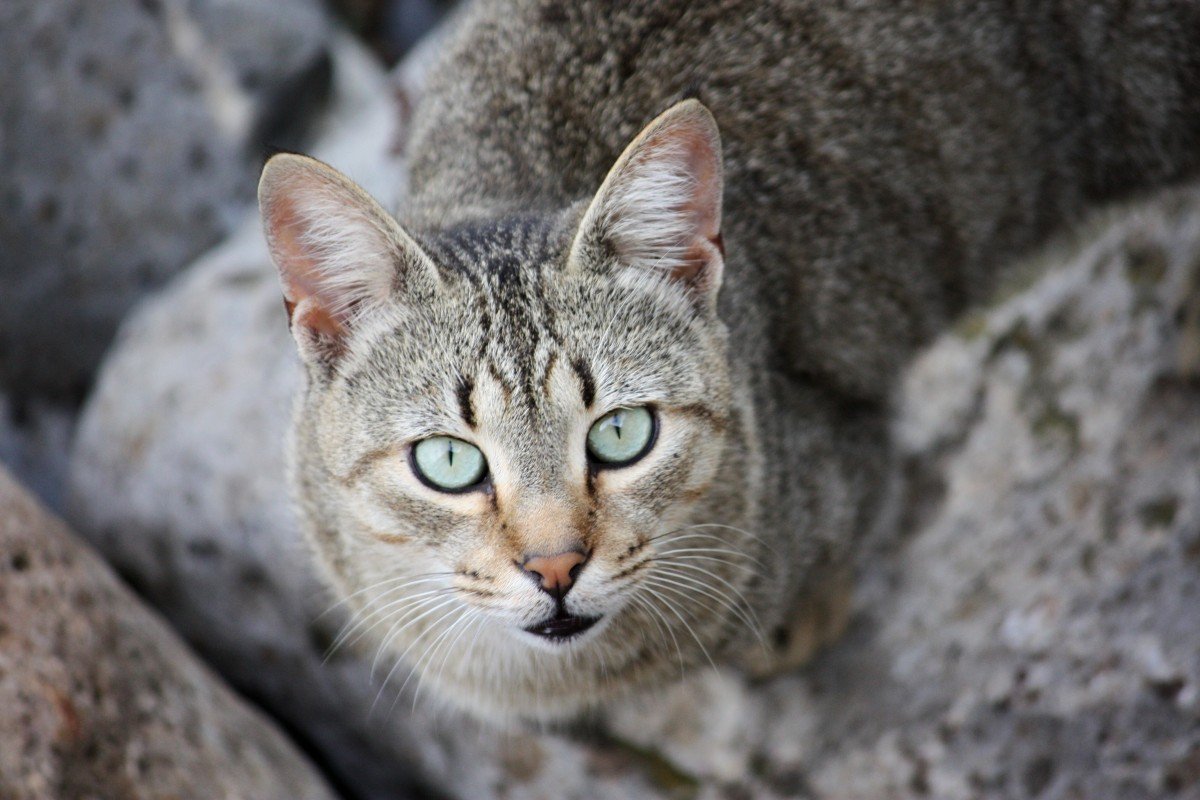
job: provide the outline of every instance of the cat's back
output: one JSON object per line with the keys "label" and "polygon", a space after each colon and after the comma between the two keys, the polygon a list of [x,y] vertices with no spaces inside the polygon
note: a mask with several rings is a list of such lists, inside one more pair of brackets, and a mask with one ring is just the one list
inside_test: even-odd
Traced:
{"label": "cat's back", "polygon": [[[840,169],[864,181],[888,179],[937,149],[969,115],[971,127],[1016,132],[1023,104],[1010,102],[1021,90],[1014,77],[1000,70],[1001,52],[1012,46],[1016,30],[999,24],[983,3],[972,12],[953,2],[873,2],[834,4],[812,0],[646,0],[624,3],[541,0],[483,0],[474,5],[432,79],[411,138],[413,208],[463,218],[476,206],[557,205],[589,196],[631,137],[675,100],[695,95],[711,108],[721,128],[734,199],[749,199],[758,191],[779,202],[777,187],[805,174]],[[969,109],[955,101],[963,95],[975,98]],[[740,215],[736,201],[726,213]],[[969,150],[972,138],[956,143]]]}
{"label": "cat's back", "polygon": [[[1140,13],[1119,2],[1087,4],[941,0],[642,0],[620,3],[585,0],[482,0],[468,11],[418,110],[410,140],[411,196],[401,218],[418,228],[541,209],[556,210],[591,196],[624,147],[646,123],[682,97],[696,97],[711,109],[721,130],[725,159],[724,227],[732,292],[753,297],[776,342],[799,373],[821,375],[856,393],[879,396],[907,353],[940,329],[969,300],[986,291],[997,263],[1028,246],[1135,165],[1141,176],[1174,168],[1155,131],[1179,128],[1162,110],[1176,108],[1183,75],[1161,70],[1165,55],[1189,45],[1172,15]],[[1131,85],[1127,76],[1156,70],[1163,78]],[[1115,138],[1143,125],[1145,140]],[[1143,29],[1132,37],[1126,16],[1136,17]]]}
{"label": "cat's back", "polygon": [[[646,0],[630,3],[484,0],[469,11],[419,107],[411,141],[411,197],[403,218],[419,228],[538,208],[555,209],[591,196],[624,147],[647,122],[682,97],[697,97],[713,111],[721,131],[726,167],[724,230],[730,253],[731,292],[754,296],[781,343],[819,342],[792,356],[804,370],[845,376],[864,391],[894,369],[894,348],[904,349],[942,325],[945,307],[961,300],[960,276],[951,272],[896,275],[894,261],[963,260],[1003,214],[1033,218],[1034,179],[1027,163],[1054,157],[1040,149],[1046,124],[1026,97],[1027,87],[1003,65],[1018,32],[998,22],[988,3],[877,1],[835,4],[813,0]],[[862,328],[860,300],[873,310],[869,331]],[[794,313],[804,294],[806,313]]]}

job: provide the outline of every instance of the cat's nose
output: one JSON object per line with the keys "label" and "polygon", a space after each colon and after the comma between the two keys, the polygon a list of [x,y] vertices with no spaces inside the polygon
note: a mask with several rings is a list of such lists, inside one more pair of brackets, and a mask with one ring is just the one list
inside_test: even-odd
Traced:
{"label": "cat's nose", "polygon": [[570,550],[551,555],[537,555],[528,557],[522,562],[521,566],[525,573],[535,580],[542,589],[557,599],[562,599],[570,589],[587,560],[587,555],[577,550]]}

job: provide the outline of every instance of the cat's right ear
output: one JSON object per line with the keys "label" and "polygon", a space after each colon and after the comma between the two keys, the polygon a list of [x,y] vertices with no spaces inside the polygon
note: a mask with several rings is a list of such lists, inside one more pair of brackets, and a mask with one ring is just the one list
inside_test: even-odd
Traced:
{"label": "cat's right ear", "polygon": [[602,261],[610,255],[627,267],[661,275],[706,308],[714,309],[723,271],[724,251],[721,235],[723,172],[720,136],[713,115],[697,100],[689,99],[675,105],[656,118],[629,144],[609,173],[582,218],[568,261],[575,264]]}
{"label": "cat's right ear", "polygon": [[264,167],[258,190],[260,210],[270,254],[278,269],[290,326],[303,358],[331,368],[345,352],[348,338],[357,322],[400,292],[408,294],[437,283],[436,271],[417,244],[379,204],[352,181],[330,166],[306,156],[286,153],[273,156]]}

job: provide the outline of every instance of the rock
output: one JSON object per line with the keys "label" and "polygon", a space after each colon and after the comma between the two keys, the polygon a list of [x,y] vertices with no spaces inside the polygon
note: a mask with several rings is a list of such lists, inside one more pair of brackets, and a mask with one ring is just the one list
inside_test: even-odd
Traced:
{"label": "rock", "polygon": [[6,466],[18,480],[52,510],[61,511],[69,461],[70,448],[78,412],[77,408],[41,398],[23,398],[16,400],[0,394],[0,465]]}
{"label": "rock", "polygon": [[654,712],[627,708],[612,721],[618,734],[660,753],[693,777],[739,787],[733,796],[839,798],[1121,798],[1200,797],[1200,486],[1200,360],[1195,358],[1200,331],[1200,191],[1192,189],[1113,216],[1028,264],[997,305],[969,316],[918,360],[906,375],[896,427],[910,481],[900,509],[902,538],[881,538],[863,560],[857,617],[849,635],[804,672],[752,688],[730,674],[675,688]]}
{"label": "rock", "polygon": [[372,49],[388,64],[394,64],[428,33],[453,4],[448,0],[329,0],[330,4],[355,32],[371,45]]}
{"label": "rock", "polygon": [[334,797],[320,776],[269,721],[247,706],[194,657],[161,620],[144,608],[104,563],[0,469],[0,645],[0,795],[11,800],[46,800],[107,797],[233,798],[238,797],[326,800]]}
{"label": "rock", "polygon": [[[401,732],[382,737],[389,714],[370,714],[378,693],[366,665],[356,659],[323,659],[337,626],[336,616],[319,617],[331,603],[309,569],[282,483],[282,440],[301,373],[287,329],[276,273],[268,258],[256,213],[236,234],[125,323],[85,415],[93,421],[78,432],[72,482],[77,519],[113,563],[235,684],[266,703],[325,753],[346,780],[354,782],[366,796],[391,797],[413,781],[410,753],[421,746]],[[336,49],[334,102],[314,154],[344,169],[386,203],[400,197],[405,177],[392,153],[398,126],[392,84],[365,53],[347,43]],[[419,56],[398,79],[410,94],[424,62]],[[146,392],[127,397],[120,386],[137,381]],[[109,471],[114,456],[126,462],[127,470]],[[231,461],[246,468],[236,473],[227,471]]]}
{"label": "rock", "polygon": [[251,202],[264,146],[291,143],[327,84],[329,29],[318,0],[142,0],[7,0],[0,5],[0,219],[0,279],[5,301],[0,307],[0,387],[9,393],[81,396],[122,317],[139,297],[161,284],[228,232]]}
{"label": "rock", "polygon": [[[72,465],[75,520],[224,674],[299,731],[362,797],[389,797],[413,775],[455,797],[939,798],[1200,796],[1200,493],[1200,191],[1192,190],[1125,209],[1030,263],[998,303],[967,318],[912,366],[896,423],[908,482],[893,511],[903,535],[879,535],[863,559],[855,622],[848,636],[804,672],[754,684],[729,672],[710,672],[623,705],[586,732],[497,734],[455,718],[380,669],[372,681],[372,654],[346,649],[321,660],[341,621],[315,583],[288,508],[280,452],[299,369],[283,321],[274,274],[254,229],[199,263],[127,323],[82,421]],[[392,202],[400,182],[383,153],[387,127],[348,116],[318,152]]]}

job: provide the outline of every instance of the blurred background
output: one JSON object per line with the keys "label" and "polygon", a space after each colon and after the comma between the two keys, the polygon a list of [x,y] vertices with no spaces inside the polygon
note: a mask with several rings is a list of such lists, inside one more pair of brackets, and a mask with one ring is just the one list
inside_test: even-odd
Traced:
{"label": "blurred background", "polygon": [[[260,164],[273,149],[305,149],[331,102],[335,49],[361,46],[380,71],[391,69],[447,12],[450,0],[55,0],[48,2],[9,1],[0,6],[0,222],[0,457],[54,507],[61,505],[62,447],[120,321],[140,298],[157,289],[233,230],[252,202]],[[403,96],[396,95],[397,115],[405,111]]]}
{"label": "blurred background", "polygon": [[253,200],[262,159],[276,147],[312,153],[350,175],[389,207],[403,198],[405,124],[462,9],[437,0],[0,0],[0,800],[194,798],[391,800],[395,798],[660,798],[666,800],[953,798],[1200,798],[1200,188],[1178,187],[1099,214],[1015,268],[1011,285],[960,321],[911,366],[897,401],[898,485],[890,488],[890,517],[863,552],[851,631],[806,670],[765,681],[711,669],[612,708],[604,719],[548,731],[486,729],[439,706],[403,670],[359,646],[331,647],[346,620],[315,576],[295,524],[284,476],[283,441],[301,375]]}

